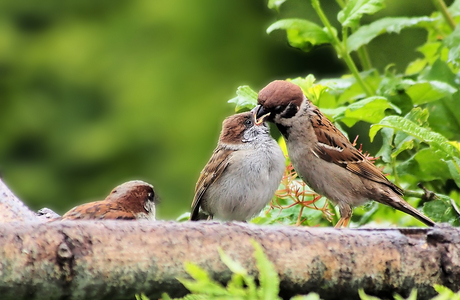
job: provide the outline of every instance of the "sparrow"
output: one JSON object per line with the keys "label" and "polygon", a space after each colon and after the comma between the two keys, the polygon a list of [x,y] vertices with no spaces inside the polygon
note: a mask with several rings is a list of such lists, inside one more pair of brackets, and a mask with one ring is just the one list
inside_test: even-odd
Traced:
{"label": "sparrow", "polygon": [[196,185],[190,220],[195,221],[203,218],[202,213],[209,216],[207,220],[215,218],[226,221],[247,221],[259,213],[271,200],[281,181],[285,167],[285,157],[280,147],[270,134],[268,125],[264,120],[266,115],[256,119],[254,114],[250,111],[230,116],[224,120],[218,144],[210,159],[202,171]]}
{"label": "sparrow", "polygon": [[73,208],[62,216],[62,220],[84,220],[95,219],[99,220],[104,219],[129,220],[146,220],[155,221],[155,206],[157,199],[152,185],[138,180],[124,183],[114,188],[105,200],[87,203]]}
{"label": "sparrow", "polygon": [[274,123],[282,134],[286,142],[288,154],[295,169],[305,183],[317,193],[327,198],[338,206],[341,217],[335,227],[348,226],[352,213],[352,207],[361,205],[371,199],[409,214],[429,226],[435,226],[433,221],[411,206],[402,198],[403,190],[388,180],[382,172],[359,151],[352,144],[321,112],[317,107],[310,102],[297,85],[286,81],[277,80],[270,83],[258,93],[258,104],[253,110],[257,117],[269,114],[265,119]]}

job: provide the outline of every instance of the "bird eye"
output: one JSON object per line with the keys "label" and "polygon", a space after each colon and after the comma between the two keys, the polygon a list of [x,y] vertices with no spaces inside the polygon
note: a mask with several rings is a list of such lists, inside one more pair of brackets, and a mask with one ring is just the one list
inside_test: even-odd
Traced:
{"label": "bird eye", "polygon": [[153,201],[154,199],[154,193],[148,193],[148,199],[149,201]]}
{"label": "bird eye", "polygon": [[252,120],[250,119],[246,119],[244,123],[247,127],[248,126],[252,124]]}
{"label": "bird eye", "polygon": [[280,105],[279,105],[275,107],[275,111],[281,111],[282,110],[282,106]]}

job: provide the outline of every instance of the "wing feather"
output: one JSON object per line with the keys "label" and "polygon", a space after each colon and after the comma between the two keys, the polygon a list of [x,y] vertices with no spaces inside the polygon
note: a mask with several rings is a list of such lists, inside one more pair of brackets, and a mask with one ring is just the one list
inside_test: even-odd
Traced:
{"label": "wing feather", "polygon": [[220,146],[215,149],[209,161],[201,173],[195,188],[195,194],[194,199],[192,203],[192,212],[190,220],[198,220],[198,214],[202,199],[209,186],[217,180],[222,174],[227,167],[229,163],[230,154],[236,150],[227,149]]}
{"label": "wing feather", "polygon": [[62,220],[93,220],[112,219],[116,219],[131,220],[136,219],[133,213],[125,210],[122,206],[115,202],[105,201],[98,201],[84,204],[76,207],[72,209],[68,212],[62,216]]}
{"label": "wing feather", "polygon": [[379,169],[366,158],[362,153],[358,151],[344,135],[317,109],[315,109],[311,117],[311,122],[318,140],[317,146],[312,150],[317,156],[326,161],[334,163],[348,170],[353,173],[373,181],[387,185],[397,193],[402,195],[402,190],[387,179],[380,169]]}

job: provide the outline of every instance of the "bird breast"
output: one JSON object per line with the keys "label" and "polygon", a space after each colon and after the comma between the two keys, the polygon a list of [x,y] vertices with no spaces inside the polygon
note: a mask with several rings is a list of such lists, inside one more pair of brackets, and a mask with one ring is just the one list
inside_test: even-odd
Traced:
{"label": "bird breast", "polygon": [[270,139],[259,143],[255,149],[238,150],[233,153],[230,159],[228,167],[218,180],[208,189],[206,197],[206,210],[211,212],[217,219],[226,220],[237,220],[241,221],[249,219],[260,212],[269,202],[278,187],[284,172],[285,164],[285,158],[278,144],[271,137]]}

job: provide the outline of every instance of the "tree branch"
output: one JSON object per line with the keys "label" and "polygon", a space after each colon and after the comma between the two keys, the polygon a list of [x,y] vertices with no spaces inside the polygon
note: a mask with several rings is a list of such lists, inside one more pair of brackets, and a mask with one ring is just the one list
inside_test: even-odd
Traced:
{"label": "tree branch", "polygon": [[316,291],[325,299],[357,299],[357,288],[364,288],[366,293],[381,296],[391,296],[395,292],[407,296],[413,287],[418,289],[419,299],[426,299],[435,295],[432,284],[441,284],[457,291],[460,287],[460,230],[449,226],[420,229],[351,229],[313,228],[278,226],[259,226],[241,223],[192,222],[76,221],[42,223],[36,222],[3,224],[0,229],[0,294],[3,299],[59,299],[65,297],[73,299],[133,299],[133,294],[142,292],[156,300],[164,291],[173,296],[183,296],[187,291],[175,278],[188,277],[184,270],[184,262],[194,262],[208,271],[214,279],[224,283],[232,276],[220,259],[217,251],[219,247],[253,273],[255,269],[251,239],[259,242],[279,273],[281,281],[281,292],[284,297]]}
{"label": "tree branch", "polygon": [[38,218],[33,211],[32,211],[21,201],[11,192],[0,178],[0,223],[3,223],[17,221],[31,221],[38,220]]}

